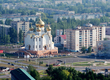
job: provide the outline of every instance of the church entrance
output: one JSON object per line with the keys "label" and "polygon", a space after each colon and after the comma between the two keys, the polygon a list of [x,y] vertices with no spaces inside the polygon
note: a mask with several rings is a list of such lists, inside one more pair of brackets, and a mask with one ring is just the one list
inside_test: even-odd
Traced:
{"label": "church entrance", "polygon": [[31,47],[29,44],[29,51]]}
{"label": "church entrance", "polygon": [[46,50],[46,46],[44,46],[45,51]]}

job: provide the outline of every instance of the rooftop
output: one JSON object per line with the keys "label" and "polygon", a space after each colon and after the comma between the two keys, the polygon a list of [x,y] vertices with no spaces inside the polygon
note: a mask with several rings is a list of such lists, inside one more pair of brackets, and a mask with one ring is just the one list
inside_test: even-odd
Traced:
{"label": "rooftop", "polygon": [[64,39],[66,39],[66,35],[59,35]]}
{"label": "rooftop", "polygon": [[23,69],[19,68],[18,68],[16,69],[15,69],[10,72],[12,76],[13,75],[16,79],[17,80],[35,80],[28,72]]}

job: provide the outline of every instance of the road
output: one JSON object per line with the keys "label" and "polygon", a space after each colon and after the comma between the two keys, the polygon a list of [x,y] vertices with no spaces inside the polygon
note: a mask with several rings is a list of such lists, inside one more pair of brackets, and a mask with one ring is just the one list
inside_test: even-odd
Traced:
{"label": "road", "polygon": [[[52,59],[50,58],[45,60],[43,59],[37,61],[43,61],[45,63],[50,63],[48,64],[56,62],[57,60],[61,60],[66,62],[67,63],[79,62],[84,61],[88,61],[101,60],[105,60],[105,59],[97,58],[93,57],[89,57],[88,59],[87,55],[83,54],[82,54],[79,56],[78,55],[79,54],[77,54],[73,56],[78,56],[78,57],[74,58],[74,57],[67,58],[63,58],[57,59],[58,58],[54,59]],[[93,67],[95,66],[91,66],[88,68],[95,69],[105,69],[110,68],[109,66],[99,66]],[[25,59],[16,59],[14,60],[8,59],[4,59],[0,58],[0,60],[6,61],[11,63],[11,62],[15,63],[16,60],[19,60],[17,61],[22,60],[27,60]],[[48,68],[46,67],[39,66],[37,65],[33,65],[34,67],[38,67],[37,70],[45,70]],[[85,69],[87,67],[75,67],[76,70],[81,71]],[[30,65],[25,63],[20,62],[19,63],[19,64],[24,65]],[[5,77],[3,78],[10,76],[8,75],[3,75],[5,76],[0,76],[0,78],[2,78]],[[110,59],[106,59],[107,60],[106,61],[110,62]],[[21,67],[23,66],[17,65],[14,66]],[[8,63],[2,62],[0,63],[5,64],[6,64]],[[34,60],[36,60],[36,58],[31,59]]]}

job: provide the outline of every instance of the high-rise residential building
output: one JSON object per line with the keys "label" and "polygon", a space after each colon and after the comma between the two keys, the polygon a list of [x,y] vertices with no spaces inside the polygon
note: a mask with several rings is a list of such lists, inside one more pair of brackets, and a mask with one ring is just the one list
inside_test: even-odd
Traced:
{"label": "high-rise residential building", "polygon": [[98,41],[102,41],[105,37],[105,27],[97,26],[92,26],[92,24],[87,24],[89,25],[85,25],[85,27],[77,27],[77,29],[67,29],[66,32],[66,47],[71,50],[78,51],[80,51],[83,46],[87,48],[90,46],[94,47],[92,48],[96,47],[96,42]]}
{"label": "high-rise residential building", "polygon": [[56,32],[56,36],[63,35],[63,29],[57,29]]}
{"label": "high-rise residential building", "polygon": [[22,30],[23,34],[24,37],[25,35],[29,30],[29,22],[17,21],[12,21],[11,23],[11,27],[13,27],[17,32],[17,42],[19,42],[19,31]]}

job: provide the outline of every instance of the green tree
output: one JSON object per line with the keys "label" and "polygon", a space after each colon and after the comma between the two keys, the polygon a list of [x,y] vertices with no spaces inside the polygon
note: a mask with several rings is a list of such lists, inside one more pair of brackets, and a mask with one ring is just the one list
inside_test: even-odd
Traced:
{"label": "green tree", "polygon": [[66,70],[62,70],[60,73],[60,80],[67,80],[69,76],[70,73]]}
{"label": "green tree", "polygon": [[53,67],[52,65],[49,65],[48,69],[46,71],[49,76],[51,76],[52,75]]}
{"label": "green tree", "polygon": [[87,53],[91,53],[92,49],[91,45],[89,48],[88,46],[88,50]]}
{"label": "green tree", "polygon": [[10,42],[10,35],[5,35],[5,41],[8,45]]}
{"label": "green tree", "polygon": [[106,38],[104,38],[104,41],[109,40]]}
{"label": "green tree", "polygon": [[51,77],[49,76],[44,76],[39,80],[51,80]]}
{"label": "green tree", "polygon": [[0,20],[0,24],[3,24],[3,22],[4,21]]}
{"label": "green tree", "polygon": [[33,72],[34,67],[32,65],[28,65],[27,71],[29,74],[32,70]]}
{"label": "green tree", "polygon": [[30,13],[30,15],[35,15],[36,14],[35,10],[31,10]]}
{"label": "green tree", "polygon": [[30,74],[34,79],[39,80],[40,80],[40,75],[38,71],[34,69],[31,71],[30,70]]}
{"label": "green tree", "polygon": [[83,54],[84,52],[85,54],[86,49],[87,48],[83,46],[81,50]]}
{"label": "green tree", "polygon": [[21,28],[19,31],[19,42],[22,43],[23,41],[23,34]]}
{"label": "green tree", "polygon": [[14,28],[10,28],[9,30],[10,40],[11,43],[16,43],[17,41],[17,32]]}
{"label": "green tree", "polygon": [[12,20],[10,19],[6,19],[5,23],[6,25],[10,25],[10,24]]}

